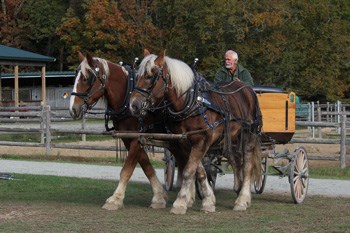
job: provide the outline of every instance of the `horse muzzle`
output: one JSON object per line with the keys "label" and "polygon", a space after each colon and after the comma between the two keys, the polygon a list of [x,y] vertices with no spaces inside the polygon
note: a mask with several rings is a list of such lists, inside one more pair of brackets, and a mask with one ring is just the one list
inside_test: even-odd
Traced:
{"label": "horse muzzle", "polygon": [[84,114],[87,110],[87,108],[86,104],[84,104],[79,107],[78,108],[74,107],[69,110],[69,112],[71,116],[74,120],[78,120],[82,119]]}
{"label": "horse muzzle", "polygon": [[146,116],[147,113],[149,108],[149,103],[146,101],[141,101],[140,99],[136,99],[132,101],[131,100],[129,107],[131,112],[133,116],[138,117],[142,117]]}

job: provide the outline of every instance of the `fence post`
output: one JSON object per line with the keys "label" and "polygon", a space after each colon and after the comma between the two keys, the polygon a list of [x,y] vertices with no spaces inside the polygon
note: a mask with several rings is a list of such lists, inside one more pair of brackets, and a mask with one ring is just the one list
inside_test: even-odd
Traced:
{"label": "fence post", "polygon": [[[325,111],[330,112],[330,107],[329,102],[325,103],[327,104],[327,108],[326,106],[327,110]],[[329,114],[327,114],[326,117],[326,122],[330,122],[329,118]]]}
{"label": "fence post", "polygon": [[[337,122],[339,126],[340,126],[341,122],[341,115],[339,114],[341,111],[341,102],[338,100],[336,104],[336,108],[338,109],[336,109],[338,114],[337,117]],[[341,134],[339,133],[342,133],[339,131],[341,131],[340,127],[339,127],[337,127],[337,133]]]}
{"label": "fence post", "polygon": [[340,166],[343,170],[346,166],[346,123],[347,117],[345,111],[341,118],[341,140],[340,157]]}
{"label": "fence post", "polygon": [[[322,121],[321,116],[321,109],[319,101],[317,101],[317,119],[320,123]],[[322,128],[320,127],[318,127],[318,138],[322,138]]]}
{"label": "fence post", "polygon": [[44,154],[48,155],[46,156],[51,155],[51,133],[50,129],[51,125],[51,121],[50,114],[51,114],[50,110],[50,106],[48,105],[46,106],[45,107],[45,120],[46,128],[45,126],[46,136],[46,144],[45,142],[46,148],[46,153]]}
{"label": "fence post", "polygon": [[[84,130],[86,125],[86,114],[83,114],[82,125],[82,130]],[[82,134],[82,141],[85,142],[86,140],[86,134]]]}
{"label": "fence post", "polygon": [[45,134],[44,130],[46,129],[45,125],[46,121],[45,119],[46,119],[45,107],[43,106],[41,106],[41,119],[40,126],[41,134],[40,143],[43,144],[45,143]]}
{"label": "fence post", "polygon": [[[310,113],[310,115],[311,119],[310,119],[313,124],[315,121],[314,106],[314,102],[311,102]],[[311,126],[311,132],[312,138],[315,138],[315,127],[313,126]]]}

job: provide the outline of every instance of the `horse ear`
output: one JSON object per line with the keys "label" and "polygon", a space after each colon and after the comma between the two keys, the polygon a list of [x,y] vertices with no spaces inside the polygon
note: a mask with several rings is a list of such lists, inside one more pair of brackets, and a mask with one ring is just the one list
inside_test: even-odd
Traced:
{"label": "horse ear", "polygon": [[160,67],[164,65],[165,61],[164,62],[165,50],[163,50],[158,56],[155,60],[154,63],[158,66]]}
{"label": "horse ear", "polygon": [[90,66],[91,67],[95,66],[93,64],[93,56],[89,53],[88,53],[86,58],[87,58],[88,63]]}
{"label": "horse ear", "polygon": [[79,61],[82,62],[85,58],[83,54],[79,51],[78,52]]}
{"label": "horse ear", "polygon": [[144,50],[144,57],[145,57],[149,55],[150,55],[150,54],[149,50],[145,49]]}

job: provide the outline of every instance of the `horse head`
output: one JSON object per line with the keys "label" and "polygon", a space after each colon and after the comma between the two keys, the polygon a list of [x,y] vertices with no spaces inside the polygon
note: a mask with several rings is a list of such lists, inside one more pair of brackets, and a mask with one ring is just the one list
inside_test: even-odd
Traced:
{"label": "horse head", "polygon": [[95,58],[89,53],[86,57],[79,51],[78,55],[80,62],[81,62],[76,71],[74,87],[70,98],[70,105],[69,110],[71,115],[73,119],[81,119],[86,111],[90,110],[104,94],[105,83],[109,72],[108,64],[106,60],[99,58]]}
{"label": "horse head", "polygon": [[150,54],[148,50],[144,50],[144,59],[142,60],[137,73],[137,80],[135,88],[130,99],[130,110],[134,116],[141,117],[139,116],[144,116],[150,111],[154,111],[167,105],[165,100],[172,99],[179,99],[184,98],[184,94],[192,85],[194,79],[194,75],[191,68],[182,61],[165,56],[165,51],[160,52],[159,55]]}

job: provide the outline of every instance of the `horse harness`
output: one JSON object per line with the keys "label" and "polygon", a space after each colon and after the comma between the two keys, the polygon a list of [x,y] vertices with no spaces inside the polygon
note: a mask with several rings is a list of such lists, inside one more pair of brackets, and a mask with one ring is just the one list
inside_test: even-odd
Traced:
{"label": "horse harness", "polygon": [[[259,133],[261,124],[261,116],[256,116],[256,120],[253,122],[242,119],[232,114],[227,97],[228,95],[236,93],[248,86],[243,86],[231,92],[222,92],[219,87],[210,85],[206,80],[195,71],[193,71],[195,75],[195,81],[193,86],[181,95],[187,94],[186,97],[183,109],[175,112],[167,101],[162,101],[165,117],[165,121],[179,122],[193,116],[201,115],[207,126],[205,130],[213,129],[225,123],[224,132],[218,142],[224,140],[223,153],[225,155],[230,155],[232,150],[230,129],[229,125],[231,121],[237,121],[241,126],[241,133]],[[152,92],[159,78],[164,79],[164,91],[166,92],[168,87],[169,77],[165,65],[158,73],[153,76],[152,83],[148,89],[143,89],[136,87],[135,90],[145,96],[147,101],[151,102]],[[225,105],[225,109],[221,108],[213,102],[210,98],[209,92],[213,92],[220,95]],[[224,117],[219,120],[214,122],[210,122],[206,113],[208,109],[213,110]],[[243,147],[243,143],[241,139],[238,146],[240,152]],[[152,108],[151,112],[159,108],[158,106]],[[257,109],[258,107],[257,98],[256,101]],[[172,132],[168,129],[167,129],[168,133]]]}
{"label": "horse harness", "polygon": [[135,70],[131,67],[127,65],[122,66],[128,71],[128,81],[126,94],[124,97],[123,103],[121,108],[117,111],[116,111],[111,107],[109,103],[107,103],[107,108],[105,112],[105,127],[106,131],[110,131],[115,129],[114,127],[110,128],[108,125],[109,120],[116,121],[117,121],[130,116],[130,113],[128,112],[128,108],[130,100],[130,96],[135,86],[136,81],[135,76]]}

